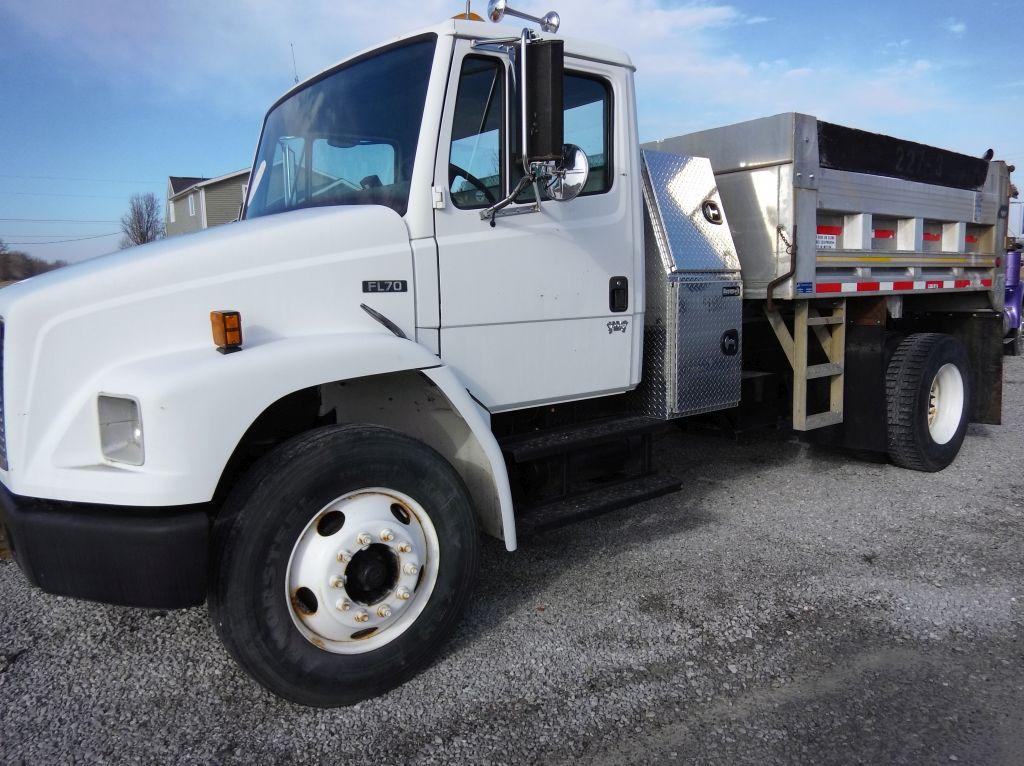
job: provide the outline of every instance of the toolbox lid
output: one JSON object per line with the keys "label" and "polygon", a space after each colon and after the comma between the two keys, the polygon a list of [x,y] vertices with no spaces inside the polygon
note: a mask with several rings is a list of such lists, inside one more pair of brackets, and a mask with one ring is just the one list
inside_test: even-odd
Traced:
{"label": "toolbox lid", "polygon": [[739,271],[740,265],[710,162],[707,158],[691,157],[643,149],[643,189],[646,212],[653,228],[661,260],[667,274],[679,273]]}

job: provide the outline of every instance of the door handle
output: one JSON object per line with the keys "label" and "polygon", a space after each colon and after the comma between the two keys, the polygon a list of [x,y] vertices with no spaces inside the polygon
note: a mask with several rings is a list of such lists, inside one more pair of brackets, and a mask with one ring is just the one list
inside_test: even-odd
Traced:
{"label": "door handle", "polygon": [[628,279],[624,275],[610,278],[609,285],[609,308],[611,312],[619,313],[627,311],[628,307]]}

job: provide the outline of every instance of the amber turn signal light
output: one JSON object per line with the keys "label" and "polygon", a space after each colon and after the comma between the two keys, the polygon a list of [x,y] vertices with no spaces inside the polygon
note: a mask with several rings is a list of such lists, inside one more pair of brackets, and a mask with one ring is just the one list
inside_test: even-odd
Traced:
{"label": "amber turn signal light", "polygon": [[240,350],[243,342],[241,319],[239,311],[211,311],[210,317],[214,342],[220,352],[225,354]]}

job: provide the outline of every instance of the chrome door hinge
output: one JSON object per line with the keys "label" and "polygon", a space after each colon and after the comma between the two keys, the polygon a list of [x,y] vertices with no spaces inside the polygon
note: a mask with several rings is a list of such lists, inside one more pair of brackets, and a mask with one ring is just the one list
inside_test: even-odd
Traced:
{"label": "chrome door hinge", "polygon": [[443,187],[434,186],[431,187],[432,199],[432,205],[433,209],[438,210],[444,209],[446,205]]}

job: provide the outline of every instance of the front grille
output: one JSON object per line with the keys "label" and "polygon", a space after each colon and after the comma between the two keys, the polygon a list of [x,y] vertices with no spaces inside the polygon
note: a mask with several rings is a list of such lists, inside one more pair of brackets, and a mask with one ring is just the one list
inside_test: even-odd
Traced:
{"label": "front grille", "polygon": [[4,377],[3,373],[4,369],[3,358],[5,327],[4,322],[0,319],[0,469],[9,470],[6,439],[5,421],[4,400]]}

